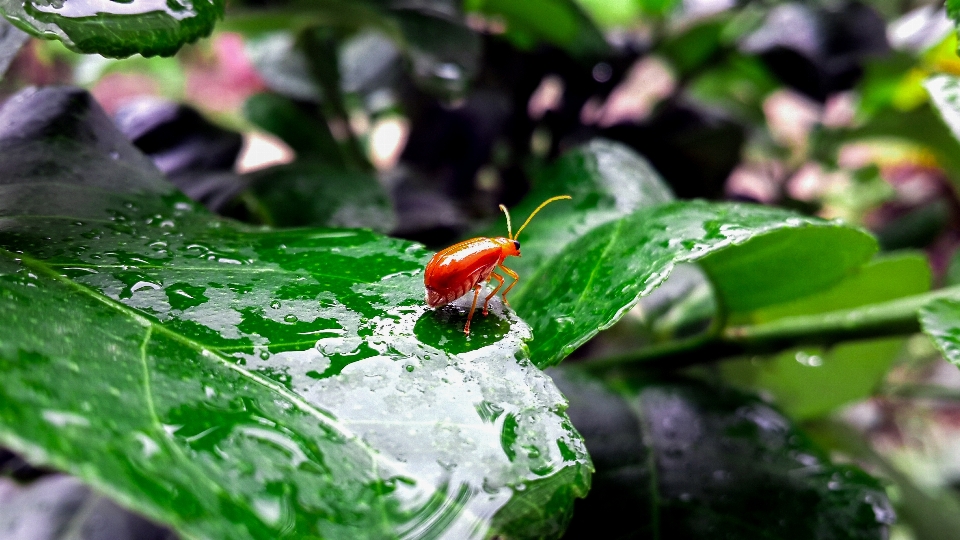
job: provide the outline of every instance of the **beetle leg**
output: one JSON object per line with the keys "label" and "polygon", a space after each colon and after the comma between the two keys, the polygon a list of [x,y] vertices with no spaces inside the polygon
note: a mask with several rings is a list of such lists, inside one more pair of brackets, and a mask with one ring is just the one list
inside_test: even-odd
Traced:
{"label": "beetle leg", "polygon": [[469,336],[470,323],[476,307],[479,294],[482,287],[479,283],[475,287],[475,292],[473,301],[466,323],[464,330],[465,334]]}
{"label": "beetle leg", "polygon": [[498,264],[498,268],[511,277],[515,280],[503,293],[503,301],[505,305],[509,306],[506,296],[514,286],[518,283],[519,279],[519,275],[517,273],[506,267],[502,263]]}
{"label": "beetle leg", "polygon": [[504,278],[497,274],[491,272],[488,282],[495,278],[500,282],[493,291],[486,296],[485,301],[483,305],[483,315],[485,316],[488,314],[488,310],[487,306],[492,297],[496,295],[504,283]]}

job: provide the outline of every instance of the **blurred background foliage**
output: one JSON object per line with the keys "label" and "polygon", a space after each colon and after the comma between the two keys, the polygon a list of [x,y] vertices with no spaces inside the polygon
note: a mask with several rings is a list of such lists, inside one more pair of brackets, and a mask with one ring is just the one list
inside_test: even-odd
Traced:
{"label": "blurred background foliage", "polygon": [[[728,0],[464,0],[364,1],[232,0],[210,37],[181,47],[173,56],[115,58],[73,52],[88,42],[29,39],[6,24],[0,37],[23,45],[1,60],[0,101],[27,85],[74,84],[88,88],[125,134],[186,194],[218,213],[255,224],[365,227],[439,248],[492,225],[500,203],[512,206],[556,175],[550,164],[568,151],[599,137],[622,144],[645,156],[679,198],[749,201],[858,224],[875,233],[887,253],[856,278],[816,297],[744,315],[744,322],[772,321],[780,317],[862,305],[960,283],[960,144],[937,114],[924,82],[936,74],[960,75],[956,33],[943,5],[915,0],[752,2]],[[882,478],[900,517],[890,536],[899,540],[960,537],[960,373],[922,336],[851,341],[834,347],[794,348],[769,357],[751,356],[690,370],[698,378],[725,381],[775,402],[835,458],[855,462]],[[707,282],[696,267],[686,266],[612,328],[577,351],[572,361],[621,354],[701,332],[716,309]],[[42,474],[10,455],[1,456],[0,469],[23,480]],[[576,516],[570,536],[587,534]]]}

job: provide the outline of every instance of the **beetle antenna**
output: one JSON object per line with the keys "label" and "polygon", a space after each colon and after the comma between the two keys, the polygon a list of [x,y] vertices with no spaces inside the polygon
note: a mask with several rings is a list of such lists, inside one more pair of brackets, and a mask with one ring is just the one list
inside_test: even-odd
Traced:
{"label": "beetle antenna", "polygon": [[536,214],[547,205],[552,202],[559,200],[568,199],[572,199],[572,197],[567,195],[558,196],[552,197],[541,203],[527,219],[523,224],[515,235],[510,238],[515,240],[519,235],[522,231]]}
{"label": "beetle antenna", "polygon": [[507,208],[502,204],[500,204],[499,207],[506,217],[508,230],[508,238],[512,240],[513,239],[511,221],[511,217]]}

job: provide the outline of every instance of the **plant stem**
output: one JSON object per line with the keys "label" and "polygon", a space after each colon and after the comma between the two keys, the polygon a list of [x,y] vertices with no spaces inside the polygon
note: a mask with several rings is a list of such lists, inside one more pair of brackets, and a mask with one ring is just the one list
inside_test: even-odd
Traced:
{"label": "plant stem", "polygon": [[828,345],[842,341],[911,334],[920,331],[918,311],[929,302],[938,298],[960,297],[960,285],[885,302],[818,314],[787,317],[763,324],[726,327],[707,334],[656,345],[626,354],[588,361],[583,365],[592,369],[598,369],[642,363],[644,367],[673,368],[735,355],[769,353],[796,346],[813,344]]}

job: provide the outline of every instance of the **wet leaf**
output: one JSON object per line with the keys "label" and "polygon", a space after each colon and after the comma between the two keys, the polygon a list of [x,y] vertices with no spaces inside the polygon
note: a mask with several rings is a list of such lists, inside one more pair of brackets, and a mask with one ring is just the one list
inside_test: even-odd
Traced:
{"label": "wet leaf", "polygon": [[[644,158],[623,144],[603,139],[595,139],[588,143],[568,151],[555,162],[537,175],[535,186],[522,202],[510,210],[515,232],[523,222],[544,200],[557,195],[569,194],[573,200],[555,202],[540,212],[523,232],[521,258],[511,259],[507,265],[523,276],[528,276],[567,246],[598,226],[628,215],[636,210],[672,201],[673,195],[662,179]],[[502,215],[496,225],[484,232],[486,236],[505,236],[507,231],[506,220]],[[513,291],[516,295],[531,283],[522,278]]]}
{"label": "wet leaf", "polygon": [[117,131],[89,95],[76,89],[25,90],[0,110],[0,380],[0,442],[32,461],[69,472],[121,503],[190,537],[217,538],[390,538],[439,534],[460,538],[500,535],[558,536],[575,497],[585,494],[592,470],[581,441],[564,413],[565,401],[548,378],[531,364],[522,345],[530,329],[498,305],[489,317],[477,317],[469,340],[462,334],[463,304],[432,312],[424,307],[421,270],[431,254],[417,245],[354,229],[257,229],[214,217],[175,191]]}
{"label": "wet leaf", "polygon": [[854,466],[836,465],[784,416],[761,400],[727,388],[719,388],[684,379],[591,379],[573,369],[548,371],[570,401],[569,415],[584,437],[597,469],[590,497],[578,502],[575,515],[565,539],[595,538],[597,524],[602,522],[606,538],[678,538],[866,540],[887,538],[895,515],[880,483]]}
{"label": "wet leaf", "polygon": [[210,34],[217,19],[223,18],[224,0],[173,0],[166,2],[143,0],[132,0],[128,2],[103,2],[95,0],[71,0],[58,2],[36,1],[0,0],[0,12],[21,29],[38,37],[61,40],[70,49],[83,53],[94,53],[109,57],[121,58],[137,54],[145,56],[168,56],[173,54],[183,45]]}
{"label": "wet leaf", "polygon": [[510,298],[518,313],[531,325],[536,338],[531,344],[532,357],[539,366],[553,365],[602,330],[611,326],[640,300],[665,280],[677,263],[697,261],[710,277],[721,309],[731,312],[752,310],[805,296],[832,286],[863,265],[877,249],[876,241],[863,231],[837,223],[801,216],[787,210],[751,205],[694,201],[669,203],[643,209],[593,229],[532,273],[520,278],[526,281],[525,288]]}

